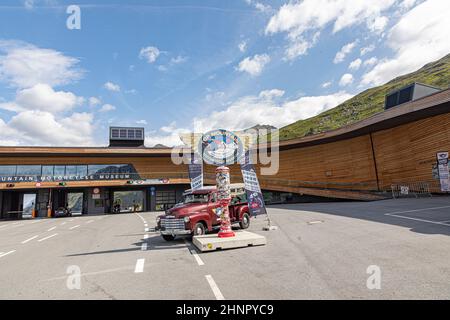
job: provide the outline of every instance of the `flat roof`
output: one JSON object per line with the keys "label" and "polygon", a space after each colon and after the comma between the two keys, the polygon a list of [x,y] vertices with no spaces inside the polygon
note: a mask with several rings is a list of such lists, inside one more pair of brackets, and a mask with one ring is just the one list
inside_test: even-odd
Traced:
{"label": "flat roof", "polygon": [[[337,129],[313,135],[281,141],[279,143],[280,150],[302,147],[332,142],[347,139],[374,132],[387,129],[418,120],[429,117],[450,112],[450,88],[394,107],[376,114],[368,118]],[[111,147],[47,147],[43,146],[39,147],[27,146],[4,146],[0,148],[0,156],[71,156],[78,155],[87,156],[121,157],[125,156],[166,157],[171,155],[172,148],[149,148],[145,147],[135,148]],[[190,147],[180,147],[185,153],[190,152]]]}

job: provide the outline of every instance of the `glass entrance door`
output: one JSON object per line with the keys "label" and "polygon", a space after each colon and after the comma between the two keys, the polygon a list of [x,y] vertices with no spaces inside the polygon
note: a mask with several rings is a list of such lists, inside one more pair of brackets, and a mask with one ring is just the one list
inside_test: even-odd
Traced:
{"label": "glass entrance door", "polygon": [[138,212],[144,210],[144,201],[145,195],[144,191],[114,191],[114,202],[113,207],[119,212]]}
{"label": "glass entrance door", "polygon": [[67,198],[68,208],[72,215],[81,215],[83,211],[83,192],[79,192],[75,193],[71,192],[67,194]]}
{"label": "glass entrance door", "polygon": [[36,198],[36,194],[24,194],[23,197],[23,205],[22,218],[25,219],[31,219],[32,217],[33,211],[35,208]]}

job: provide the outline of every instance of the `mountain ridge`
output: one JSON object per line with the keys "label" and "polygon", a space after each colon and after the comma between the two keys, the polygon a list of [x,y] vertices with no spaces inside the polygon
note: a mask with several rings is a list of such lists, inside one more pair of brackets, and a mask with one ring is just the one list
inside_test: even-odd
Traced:
{"label": "mountain ridge", "polygon": [[384,110],[384,99],[386,94],[390,92],[415,82],[433,86],[442,89],[448,89],[450,82],[450,54],[448,54],[440,59],[426,64],[418,70],[395,78],[382,85],[372,88],[367,89],[346,101],[333,108],[307,119],[297,121],[280,129],[279,134],[279,140],[285,140],[292,139],[325,132],[339,128],[365,119]]}

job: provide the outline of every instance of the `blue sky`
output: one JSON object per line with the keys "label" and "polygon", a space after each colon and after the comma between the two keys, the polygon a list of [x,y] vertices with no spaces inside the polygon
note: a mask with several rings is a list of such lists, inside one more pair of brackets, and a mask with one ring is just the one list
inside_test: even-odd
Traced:
{"label": "blue sky", "polygon": [[[191,130],[204,131],[217,128],[242,129],[258,124],[271,124],[279,127],[314,115],[333,107],[366,88],[383,83],[394,77],[411,71],[450,52],[450,45],[445,30],[449,30],[448,16],[450,9],[447,0],[390,0],[368,1],[348,0],[262,1],[250,0],[215,1],[126,1],[94,1],[27,0],[23,1],[1,1],[0,10],[0,145],[103,145],[107,143],[108,125],[145,126],[147,135],[146,143],[149,147],[157,143],[172,145],[179,143],[178,133]],[[66,27],[67,7],[70,3],[78,5],[81,11],[81,30],[70,30]]]}

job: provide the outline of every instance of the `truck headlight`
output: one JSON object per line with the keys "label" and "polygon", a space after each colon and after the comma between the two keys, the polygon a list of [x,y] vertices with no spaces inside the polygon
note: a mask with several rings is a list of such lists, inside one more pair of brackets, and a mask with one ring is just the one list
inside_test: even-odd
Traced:
{"label": "truck headlight", "polygon": [[187,223],[190,221],[190,217],[189,216],[185,216],[184,218],[184,222]]}

